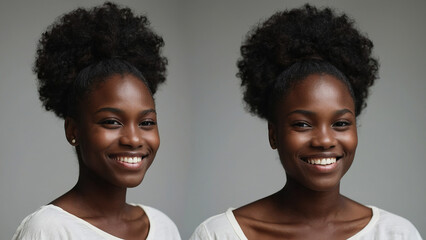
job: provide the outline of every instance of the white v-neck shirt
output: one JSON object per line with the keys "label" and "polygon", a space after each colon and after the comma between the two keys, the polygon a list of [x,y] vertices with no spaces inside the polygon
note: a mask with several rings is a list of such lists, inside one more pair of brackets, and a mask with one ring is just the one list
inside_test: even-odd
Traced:
{"label": "white v-neck shirt", "polygon": [[[15,240],[26,240],[73,239],[82,239],[99,240],[103,239],[110,240],[122,240],[122,239],[114,236],[98,228],[84,220],[63,210],[62,208],[50,204],[42,207],[24,219],[18,228],[12,239]],[[146,240],[160,240],[164,239],[171,240],[181,240],[179,233],[177,228],[170,218],[160,211],[151,207],[140,205],[134,205],[142,208],[148,217],[150,224],[150,228]]]}
{"label": "white v-neck shirt", "polygon": [[[347,240],[372,240],[370,239],[379,240],[420,240],[422,239],[416,228],[407,220],[401,217],[383,210],[376,207],[371,207],[373,212],[372,217],[368,224],[363,229]],[[233,209],[231,208],[224,213],[211,217],[199,225],[189,240],[248,240],[244,234],[233,213]]]}

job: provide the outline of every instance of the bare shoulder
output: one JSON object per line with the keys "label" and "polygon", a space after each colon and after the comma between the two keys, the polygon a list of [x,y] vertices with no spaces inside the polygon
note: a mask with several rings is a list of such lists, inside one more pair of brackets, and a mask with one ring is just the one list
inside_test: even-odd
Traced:
{"label": "bare shoulder", "polygon": [[372,208],[369,207],[355,201],[346,197],[344,197],[346,207],[346,211],[344,213],[343,217],[348,221],[357,221],[364,222],[365,224],[369,222],[373,215]]}
{"label": "bare shoulder", "polygon": [[127,204],[127,210],[125,216],[125,220],[132,221],[141,221],[148,222],[148,218],[144,208],[141,207],[136,205]]}
{"label": "bare shoulder", "polygon": [[85,209],[84,207],[85,205],[81,198],[77,197],[75,193],[73,191],[69,191],[51,202],[49,204],[56,206],[69,213],[75,216],[83,219],[92,216],[90,209]]}

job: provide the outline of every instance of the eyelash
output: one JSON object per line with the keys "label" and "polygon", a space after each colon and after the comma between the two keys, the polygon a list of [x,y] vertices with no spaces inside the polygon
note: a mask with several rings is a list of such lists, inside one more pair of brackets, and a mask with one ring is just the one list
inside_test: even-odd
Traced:
{"label": "eyelash", "polygon": [[304,128],[311,127],[308,123],[304,122],[297,122],[291,125],[294,127],[299,128]]}
{"label": "eyelash", "polygon": [[[339,129],[343,129],[352,125],[353,124],[349,121],[343,120],[339,120],[332,124],[332,127]],[[291,126],[300,130],[306,130],[312,127],[311,125],[306,122],[302,122],[304,121],[300,122],[296,122],[291,125]]]}
{"label": "eyelash", "polygon": [[[349,127],[351,124],[352,126],[351,122],[343,120],[339,120],[341,121],[338,121],[333,124],[333,127],[342,128]],[[341,125],[342,124],[344,125]]]}
{"label": "eyelash", "polygon": [[151,120],[144,120],[146,121],[142,121],[139,125],[143,127],[146,127],[158,125],[157,124],[155,121]]}
{"label": "eyelash", "polygon": [[[118,128],[123,125],[122,123],[117,120],[113,119],[108,119],[100,121],[100,124],[107,128],[115,129]],[[145,120],[140,123],[139,122],[139,127],[143,128],[145,127],[149,127],[157,125],[156,121],[152,120]]]}
{"label": "eyelash", "polygon": [[108,128],[117,128],[122,125],[118,120],[112,119],[105,119],[107,120],[103,120],[99,123],[102,125]]}

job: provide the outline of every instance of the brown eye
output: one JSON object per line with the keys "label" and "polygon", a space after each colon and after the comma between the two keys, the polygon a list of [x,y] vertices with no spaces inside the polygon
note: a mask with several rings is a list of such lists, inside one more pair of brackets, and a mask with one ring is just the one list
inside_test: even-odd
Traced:
{"label": "brown eye", "polygon": [[105,119],[107,120],[103,120],[98,123],[107,128],[117,128],[123,125],[117,120],[113,119]]}
{"label": "brown eye", "polygon": [[332,125],[334,126],[332,127],[342,128],[350,126],[352,124],[348,121],[338,121]]}
{"label": "brown eye", "polygon": [[302,121],[298,121],[291,124],[291,129],[292,127],[293,131],[299,132],[303,132],[308,131],[312,129],[312,127],[308,122]]}
{"label": "brown eye", "polygon": [[299,128],[307,128],[311,127],[308,123],[304,122],[297,122],[291,125],[294,127]]}
{"label": "brown eye", "polygon": [[151,120],[147,120],[142,122],[141,121],[140,126],[144,127],[149,126],[153,126],[157,124],[155,121]]}

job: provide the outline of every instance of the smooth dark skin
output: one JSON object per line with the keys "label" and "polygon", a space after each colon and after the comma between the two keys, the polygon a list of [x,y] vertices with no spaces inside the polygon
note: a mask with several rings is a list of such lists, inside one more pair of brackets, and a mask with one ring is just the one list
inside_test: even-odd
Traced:
{"label": "smooth dark skin", "polygon": [[[142,81],[132,75],[112,75],[99,85],[84,98],[79,107],[79,116],[75,119],[67,118],[65,122],[66,137],[70,143],[76,147],[79,159],[79,176],[77,184],[68,192],[51,203],[84,220],[110,234],[123,239],[144,239],[148,236],[150,225],[149,220],[142,208],[126,204],[126,192],[128,187],[134,187],[140,184],[153,160],[160,143],[157,124],[154,101],[148,89]],[[142,161],[142,165],[137,169],[128,169],[121,167],[113,157],[117,155],[123,156],[132,155],[146,156]],[[71,143],[71,139],[76,139],[76,144]]]}
{"label": "smooth dark skin", "polygon": [[[372,210],[340,194],[340,180],[352,164],[357,144],[357,133],[354,101],[343,82],[330,75],[312,74],[294,86],[277,105],[275,119],[268,123],[270,144],[272,148],[277,150],[286,173],[287,180],[283,189],[272,195],[237,209],[233,212],[244,233],[248,239],[346,239],[354,235],[367,225],[372,216]],[[330,170],[318,170],[303,160],[316,157],[337,157],[336,167]]]}

